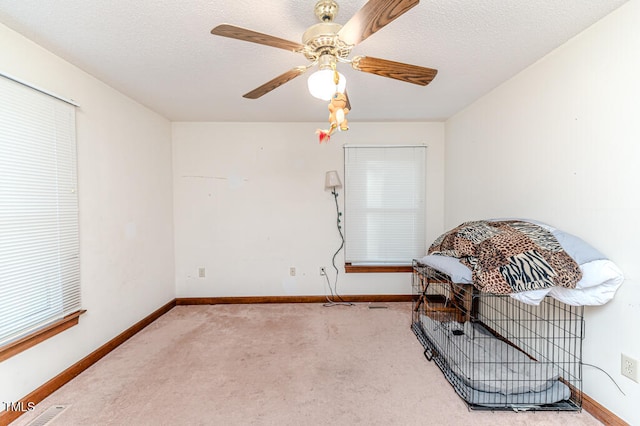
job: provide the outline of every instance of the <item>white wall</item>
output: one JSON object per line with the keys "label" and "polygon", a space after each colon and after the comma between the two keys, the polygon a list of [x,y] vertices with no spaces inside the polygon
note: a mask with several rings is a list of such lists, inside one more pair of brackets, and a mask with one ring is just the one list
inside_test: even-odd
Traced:
{"label": "white wall", "polygon": [[[176,280],[177,297],[323,295],[328,291],[323,277],[319,276],[319,266],[326,266],[332,279],[335,273],[331,267],[332,256],[341,244],[336,225],[336,211],[333,196],[324,190],[325,171],[336,169],[343,180],[343,144],[427,144],[428,185],[427,240],[431,241],[443,231],[444,123],[361,123],[350,121],[350,131],[335,134],[329,144],[318,144],[315,129],[327,127],[325,123],[173,123],[173,153]],[[341,294],[410,294],[410,274],[345,274],[341,266],[337,292]],[[198,267],[206,267],[206,278],[198,278]],[[344,264],[343,250],[337,257],[337,265]],[[296,277],[289,276],[289,267],[296,267]],[[343,198],[340,192],[339,200],[341,212]]]}
{"label": "white wall", "polygon": [[170,122],[133,101],[70,64],[53,55],[4,26],[0,24],[0,70],[76,101],[82,106],[77,111],[77,129],[81,259],[82,307],[88,311],[80,319],[80,324],[20,354],[0,363],[0,401],[16,401],[175,297],[174,290]]}
{"label": "white wall", "polygon": [[640,385],[620,375],[620,356],[622,352],[640,360],[640,339],[637,331],[640,320],[640,252],[638,222],[640,215],[640,117],[640,0],[633,0],[446,122],[446,227],[450,228],[464,221],[490,217],[524,217],[537,219],[580,236],[609,256],[625,272],[626,280],[613,301],[604,306],[587,308],[583,361],[606,369],[625,392],[625,397],[603,373],[592,367],[584,366],[584,391],[631,424],[640,424],[640,411],[636,408],[640,397]]}

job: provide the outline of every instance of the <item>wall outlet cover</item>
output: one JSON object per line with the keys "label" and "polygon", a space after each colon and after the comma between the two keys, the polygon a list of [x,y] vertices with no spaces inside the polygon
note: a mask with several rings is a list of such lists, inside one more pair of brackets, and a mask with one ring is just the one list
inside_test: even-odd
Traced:
{"label": "wall outlet cover", "polygon": [[638,383],[639,382],[638,375],[638,361],[625,354],[621,354],[621,371],[622,375],[629,378],[634,381]]}

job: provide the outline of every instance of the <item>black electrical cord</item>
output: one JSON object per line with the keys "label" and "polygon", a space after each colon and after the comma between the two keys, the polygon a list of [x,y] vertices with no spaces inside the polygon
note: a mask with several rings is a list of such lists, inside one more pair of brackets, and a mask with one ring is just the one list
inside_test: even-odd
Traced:
{"label": "black electrical cord", "polygon": [[[345,242],[344,236],[341,229],[341,218],[342,214],[339,210],[338,199],[337,201],[338,194],[334,188],[332,192],[335,202],[337,215],[337,219],[336,223],[339,234],[341,238],[341,242],[340,246],[334,254],[332,260],[332,265],[336,274],[333,290],[328,277],[325,273],[325,278],[332,297],[326,296],[327,302],[323,305],[326,307],[340,305],[349,306],[353,306],[353,303],[345,301],[337,292],[337,286],[339,270],[336,264],[336,258],[339,252],[343,249]],[[332,300],[333,296],[335,291],[335,296],[339,301]]]}

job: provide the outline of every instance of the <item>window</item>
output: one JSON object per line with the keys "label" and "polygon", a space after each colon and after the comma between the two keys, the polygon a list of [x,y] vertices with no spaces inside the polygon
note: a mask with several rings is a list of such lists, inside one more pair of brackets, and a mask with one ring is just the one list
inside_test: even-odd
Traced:
{"label": "window", "polygon": [[425,230],[426,146],[347,146],[344,151],[345,158],[345,257],[348,272],[366,271],[370,270],[382,272],[385,268],[389,271],[405,271],[411,265],[412,259],[423,256],[425,251]]}
{"label": "window", "polygon": [[34,335],[52,335],[70,326],[67,322],[80,314],[80,295],[77,181],[76,170],[75,106],[12,79],[0,75],[0,361],[43,340],[31,341]]}

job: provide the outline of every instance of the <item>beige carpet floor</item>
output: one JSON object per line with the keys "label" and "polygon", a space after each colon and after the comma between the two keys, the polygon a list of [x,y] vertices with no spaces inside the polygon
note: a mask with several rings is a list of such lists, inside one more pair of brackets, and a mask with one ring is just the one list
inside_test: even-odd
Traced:
{"label": "beige carpet floor", "polygon": [[410,329],[411,308],[409,303],[387,303],[385,309],[371,309],[381,304],[324,307],[320,304],[225,305],[176,307],[36,406],[35,410],[20,417],[13,425],[27,425],[46,409],[57,404],[69,404],[68,408],[52,421],[52,425],[425,425],[596,425],[601,424],[586,412],[504,412],[470,411],[432,362],[425,361],[422,347]]}

